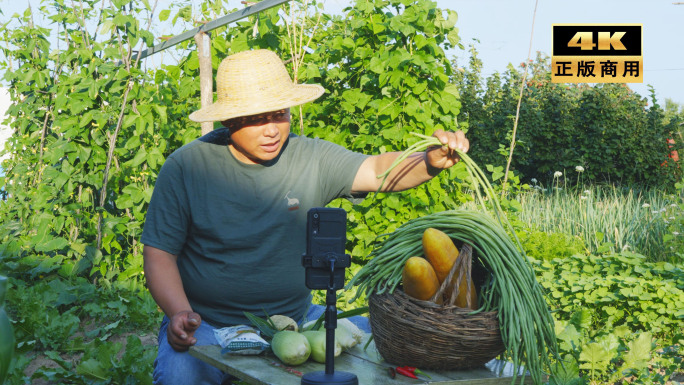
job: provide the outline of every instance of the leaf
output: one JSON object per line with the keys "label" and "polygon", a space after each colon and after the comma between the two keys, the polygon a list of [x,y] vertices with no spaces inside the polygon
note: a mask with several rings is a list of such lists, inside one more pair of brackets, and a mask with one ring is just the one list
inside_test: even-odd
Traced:
{"label": "leaf", "polygon": [[495,181],[501,178],[505,175],[503,171],[504,170],[503,166],[499,166],[495,167],[490,164],[487,164],[486,167],[487,170],[492,173],[492,180]]}
{"label": "leaf", "polygon": [[611,359],[613,358],[603,346],[594,342],[588,344],[583,346],[580,355],[580,360],[582,363],[580,366],[581,369],[587,369],[597,371],[604,371],[606,370]]}
{"label": "leaf", "polygon": [[156,111],[158,115],[160,124],[166,124],[167,122],[167,107],[154,104],[153,107]]}
{"label": "leaf", "polygon": [[130,195],[119,195],[116,200],[115,204],[118,209],[124,209],[133,207],[134,204],[132,199]]}
{"label": "leaf", "polygon": [[598,243],[601,243],[604,239],[604,233],[600,232],[595,232],[595,237]]}
{"label": "leaf", "polygon": [[100,263],[100,262],[103,258],[103,255],[100,249],[97,248],[92,246],[86,246],[86,256],[92,263],[96,265]]}
{"label": "leaf", "polygon": [[122,194],[129,195],[134,204],[138,203],[144,198],[143,193],[140,186],[137,184],[133,183],[126,186],[122,189]]}
{"label": "leaf", "polygon": [[118,275],[117,280],[120,281],[126,281],[132,277],[138,275],[143,274],[143,267],[139,266],[137,267],[129,268],[124,271]]}
{"label": "leaf", "polygon": [[261,332],[262,336],[268,339],[273,337],[277,331],[274,324],[265,319],[259,317],[249,312],[243,312],[253,325],[258,328]]}
{"label": "leaf", "polygon": [[559,333],[557,333],[557,338],[561,341],[561,345],[568,350],[573,350],[577,348],[580,344],[581,339],[582,335],[576,328],[573,324],[567,324],[565,328]]}
{"label": "leaf", "polygon": [[150,32],[146,30],[143,30],[139,32],[144,41],[146,45],[146,46],[150,47],[154,46],[154,35]]}
{"label": "leaf", "polygon": [[100,33],[104,35],[106,35],[113,31],[114,25],[113,21],[110,19],[106,19],[108,20],[103,21],[100,28]]}
{"label": "leaf", "polygon": [[[373,23],[372,24],[372,28],[373,34],[378,35],[384,32],[387,28],[383,23],[379,23],[375,22]],[[359,3],[357,4],[362,4],[360,3]]]}
{"label": "leaf", "polygon": [[132,167],[137,167],[145,161],[147,157],[147,153],[145,149],[144,148],[140,148],[140,149],[136,154],[133,159],[129,160],[130,161],[125,162],[126,165]]}
{"label": "leaf", "polygon": [[460,96],[460,93],[457,86],[451,83],[450,83],[445,86],[444,91],[452,95],[457,98],[461,97]]}
{"label": "leaf", "polygon": [[460,36],[458,34],[458,28],[454,28],[453,30],[449,31],[448,35],[447,33],[447,38],[449,41],[453,46],[457,46],[460,40]]}
{"label": "leaf", "polygon": [[387,73],[387,69],[386,62],[382,59],[378,57],[372,57],[370,61],[369,69],[373,72],[379,74],[383,74]]}
{"label": "leaf", "polygon": [[590,328],[592,319],[591,314],[587,309],[582,309],[575,312],[569,321],[579,329],[583,329],[586,330]]}
{"label": "leaf", "polygon": [[623,354],[624,363],[621,369],[623,371],[630,369],[634,369],[638,371],[642,370],[648,367],[649,362],[651,358],[652,342],[652,336],[650,332],[642,332],[638,337],[627,344],[627,353]]}
{"label": "leaf", "polygon": [[[336,319],[341,319],[350,317],[357,316],[368,313],[368,306],[364,306],[338,313]],[[322,326],[325,321],[325,310],[318,318],[314,324],[310,328],[310,330],[319,330]]]}
{"label": "leaf", "polygon": [[618,338],[615,334],[611,333],[609,334],[603,335],[597,338],[596,342],[603,346],[609,354],[615,356],[618,352],[618,348],[620,347],[620,343]]}
{"label": "leaf", "polygon": [[91,358],[80,362],[76,369],[76,373],[89,377],[93,377],[102,380],[106,380],[108,379],[106,370],[102,366],[100,362],[93,358]]}
{"label": "leaf", "polygon": [[563,361],[555,363],[551,368],[551,375],[549,379],[549,385],[578,385],[582,383],[582,381],[579,375],[579,368],[576,361],[568,354]]}
{"label": "leaf", "polygon": [[71,249],[79,255],[81,255],[85,254],[85,250],[87,245],[86,243],[78,242],[74,242],[70,244]]}
{"label": "leaf", "polygon": [[165,21],[169,18],[171,11],[167,9],[166,10],[162,10],[159,15],[159,20],[161,21]]}
{"label": "leaf", "polygon": [[93,266],[91,262],[88,258],[80,258],[73,267],[69,273],[71,275],[76,276],[86,271]]}
{"label": "leaf", "polygon": [[39,244],[35,246],[36,251],[43,252],[47,252],[60,249],[65,247],[70,243],[66,239],[61,237],[57,237],[52,239],[47,242]]}
{"label": "leaf", "polygon": [[357,308],[341,312],[337,314],[337,318],[340,319],[356,316],[357,316],[368,313],[369,311],[368,307],[367,306],[363,306]]}

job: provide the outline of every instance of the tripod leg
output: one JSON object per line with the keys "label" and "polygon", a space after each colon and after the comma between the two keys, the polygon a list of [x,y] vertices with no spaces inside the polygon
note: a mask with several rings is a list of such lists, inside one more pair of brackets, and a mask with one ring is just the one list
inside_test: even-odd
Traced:
{"label": "tripod leg", "polygon": [[334,290],[328,290],[326,296],[325,324],[326,332],[326,368],[325,370],[327,374],[334,374],[334,361],[335,339],[335,330],[337,326],[336,296]]}

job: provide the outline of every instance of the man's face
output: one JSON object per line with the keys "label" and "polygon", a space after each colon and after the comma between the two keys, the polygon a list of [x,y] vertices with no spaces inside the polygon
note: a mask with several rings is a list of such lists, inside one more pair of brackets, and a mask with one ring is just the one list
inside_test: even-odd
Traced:
{"label": "man's face", "polygon": [[283,110],[248,116],[235,118],[230,120],[231,139],[230,150],[235,157],[243,163],[252,164],[259,164],[276,158],[280,152],[290,132],[290,112],[288,108]]}

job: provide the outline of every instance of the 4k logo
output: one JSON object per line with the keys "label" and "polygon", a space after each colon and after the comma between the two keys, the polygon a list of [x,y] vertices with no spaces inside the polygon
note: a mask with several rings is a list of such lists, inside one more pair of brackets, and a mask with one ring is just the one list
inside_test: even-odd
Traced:
{"label": "4k logo", "polygon": [[[611,32],[598,32],[598,50],[610,50],[611,48],[615,50],[626,50],[626,48],[620,39],[627,33],[625,32],[615,32],[611,34]],[[595,35],[590,32],[577,32],[573,37],[568,44],[568,47],[577,47],[583,50],[592,50],[596,48],[597,44],[593,42],[593,36]]]}
{"label": "4k logo", "polygon": [[642,24],[553,24],[552,29],[552,81],[556,83],[570,82],[575,83],[643,82],[642,29]]}

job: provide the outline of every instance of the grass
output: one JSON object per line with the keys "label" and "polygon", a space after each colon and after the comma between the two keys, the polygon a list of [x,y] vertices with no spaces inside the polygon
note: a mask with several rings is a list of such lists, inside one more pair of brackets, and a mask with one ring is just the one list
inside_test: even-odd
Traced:
{"label": "grass", "polygon": [[584,188],[567,188],[560,183],[561,179],[556,177],[556,183],[550,189],[536,185],[531,190],[518,196],[522,209],[518,214],[519,219],[531,228],[548,233],[561,233],[582,239],[589,253],[598,254],[607,252],[628,250],[645,255],[651,262],[671,261],[677,256],[663,241],[665,235],[672,234],[670,222],[674,221],[678,210],[673,197],[654,190],[639,191],[612,186],[592,186]]}

